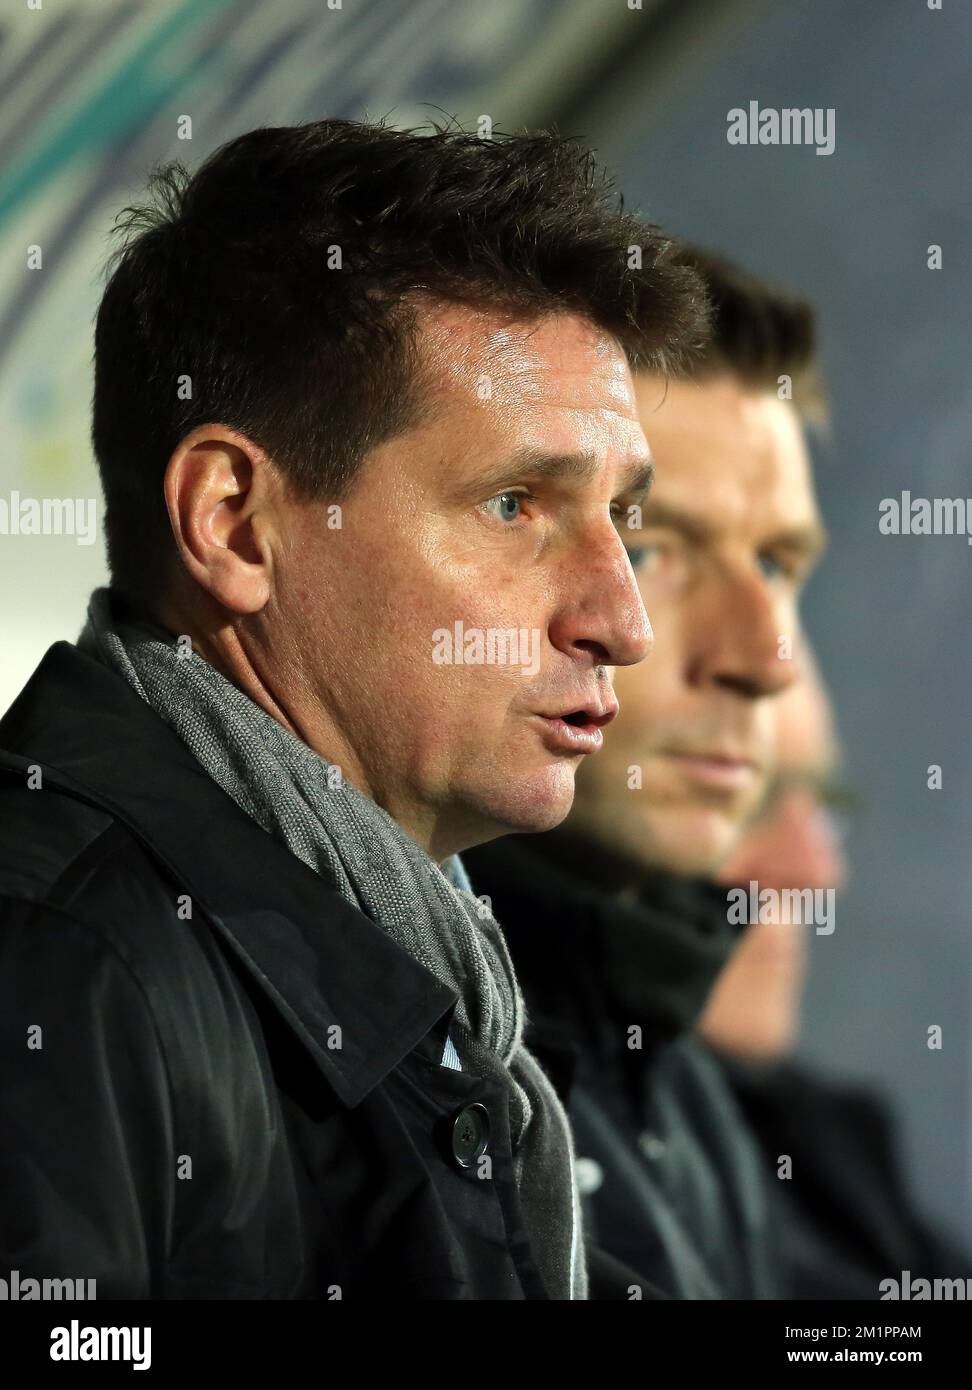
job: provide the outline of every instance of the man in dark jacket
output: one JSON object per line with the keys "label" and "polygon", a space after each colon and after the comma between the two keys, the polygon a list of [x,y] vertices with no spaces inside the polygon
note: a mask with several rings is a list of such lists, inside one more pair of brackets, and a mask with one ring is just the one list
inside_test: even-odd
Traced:
{"label": "man in dark jacket", "polygon": [[464,856],[474,886],[503,921],[536,1035],[559,1040],[565,1070],[574,1062],[570,1109],[592,1231],[605,1247],[676,1298],[776,1298],[787,1293],[763,1159],[720,1065],[692,1032],[709,992],[736,944],[724,891],[701,880],[726,858],[770,785],[774,756],[774,703],[800,676],[799,593],[824,543],[802,427],[823,412],[814,366],[810,308],[701,253],[686,250],[686,259],[703,273],[715,308],[715,338],[694,380],[666,385],[650,372],[635,377],[643,420],[659,469],[644,515],[634,514],[628,544],[657,637],[651,659],[636,674],[618,673],[623,709],[599,762],[584,767],[572,817],[551,835],[503,840]]}
{"label": "man in dark jacket", "polygon": [[569,835],[532,837],[514,837],[481,847],[466,857],[474,885],[504,917],[504,929],[526,997],[531,1045],[558,1059],[559,1077],[567,1088],[589,1237],[672,1297],[690,1299],[775,1297],[778,1286],[765,1172],[721,1070],[689,1034],[734,940],[725,923],[725,894],[702,884],[648,871],[632,879],[630,866]]}
{"label": "man in dark jacket", "polygon": [[[155,201],[124,220],[125,239],[98,314],[93,437],[106,496],[111,588],[94,593],[79,644],[55,643],[0,726],[0,1251],[18,1277],[95,1279],[98,1297],[394,1298],[571,1298],[641,1289],[635,1276],[596,1255],[589,1276],[562,1099],[522,1039],[523,1005],[501,931],[470,894],[458,854],[507,830],[547,830],[570,810],[575,769],[617,710],[607,669],[643,659],[651,632],[616,523],[642,500],[651,470],[628,362],[667,370],[702,327],[696,279],[654,230],[617,209],[585,152],[552,136],[481,140],[448,129],[425,135],[331,120],[295,129],[253,131],[220,150],[191,178],[176,167],[155,176]],[[618,248],[635,244],[652,270],[630,271]]]}
{"label": "man in dark jacket", "polygon": [[958,1240],[943,1235],[918,1209],[902,1177],[898,1136],[886,1102],[865,1085],[828,1079],[792,1056],[800,1033],[801,1001],[811,926],[795,910],[794,892],[840,892],[847,870],[837,816],[853,802],[841,785],[839,749],[827,692],[811,661],[806,676],[777,703],[777,771],[770,797],[716,877],[725,890],[754,884],[773,893],[756,921],[749,923],[706,1004],[697,1031],[721,1066],[759,1147],[770,1182],[775,1221],[790,1297],[879,1299],[885,1280],[900,1281],[906,1269],[913,1279],[969,1278],[972,1263]]}

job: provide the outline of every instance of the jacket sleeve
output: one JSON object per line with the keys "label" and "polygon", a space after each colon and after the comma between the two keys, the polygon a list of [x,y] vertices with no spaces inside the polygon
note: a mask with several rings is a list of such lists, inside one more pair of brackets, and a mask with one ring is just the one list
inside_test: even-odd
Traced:
{"label": "jacket sleeve", "polygon": [[0,896],[0,1264],[21,1278],[94,1279],[97,1299],[153,1297],[153,1271],[161,1271],[170,1242],[175,1173],[169,1171],[173,1149],[171,1100],[164,1058],[148,1002],[129,966],[95,929],[60,909]]}

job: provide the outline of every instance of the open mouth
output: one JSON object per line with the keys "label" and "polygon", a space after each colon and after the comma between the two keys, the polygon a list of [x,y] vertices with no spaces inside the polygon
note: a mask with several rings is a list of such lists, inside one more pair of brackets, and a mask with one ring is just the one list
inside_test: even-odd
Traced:
{"label": "open mouth", "polygon": [[615,703],[602,712],[588,708],[578,708],[554,715],[537,715],[543,729],[546,742],[551,751],[574,753],[593,752],[600,748],[603,742],[602,727],[611,721],[617,713],[617,707]]}

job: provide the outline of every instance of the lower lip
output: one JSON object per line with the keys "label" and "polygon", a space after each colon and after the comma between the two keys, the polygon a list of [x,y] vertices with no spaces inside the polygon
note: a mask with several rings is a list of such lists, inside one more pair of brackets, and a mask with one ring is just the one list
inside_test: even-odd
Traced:
{"label": "lower lip", "polygon": [[542,736],[547,746],[554,751],[563,751],[571,753],[589,753],[599,750],[603,743],[602,729],[595,725],[573,725],[560,718],[550,718],[543,716],[537,716],[540,723]]}
{"label": "lower lip", "polygon": [[678,766],[683,773],[699,784],[716,789],[733,791],[747,788],[751,786],[756,777],[756,770],[752,764],[739,762],[730,762],[722,760],[697,756],[670,754],[669,759]]}

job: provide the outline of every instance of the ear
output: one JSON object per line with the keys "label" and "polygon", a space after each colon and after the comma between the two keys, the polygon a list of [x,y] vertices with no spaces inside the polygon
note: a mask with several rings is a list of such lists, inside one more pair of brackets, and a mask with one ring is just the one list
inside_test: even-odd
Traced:
{"label": "ear", "polygon": [[164,495],[176,544],[183,564],[194,581],[224,607],[239,615],[259,612],[269,600],[272,586],[274,541],[277,536],[275,502],[279,495],[277,474],[262,450],[245,436],[219,425],[200,426],[180,442],[166,467]]}

